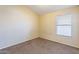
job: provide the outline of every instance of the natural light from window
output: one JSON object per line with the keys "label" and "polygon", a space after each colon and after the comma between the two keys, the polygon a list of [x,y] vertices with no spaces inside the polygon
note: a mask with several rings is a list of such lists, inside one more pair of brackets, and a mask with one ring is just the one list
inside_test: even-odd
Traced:
{"label": "natural light from window", "polygon": [[71,32],[72,28],[72,15],[59,15],[61,16],[57,16],[56,21],[56,33],[57,35],[68,36],[72,36],[72,30]]}

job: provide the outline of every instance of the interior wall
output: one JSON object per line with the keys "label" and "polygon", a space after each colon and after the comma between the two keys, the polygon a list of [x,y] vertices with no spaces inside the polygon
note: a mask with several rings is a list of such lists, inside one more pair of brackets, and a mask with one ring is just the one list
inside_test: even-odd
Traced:
{"label": "interior wall", "polygon": [[[46,14],[41,16],[40,19],[41,22],[40,23],[41,28],[40,29],[40,37],[43,38],[53,41],[61,43],[75,47],[79,48],[79,16],[78,18],[79,14],[79,7],[73,7],[75,8],[71,8],[59,10],[51,13]],[[68,37],[62,36],[56,34],[56,16],[60,15],[64,15],[65,14],[73,14],[74,15],[74,19],[71,21],[73,21],[72,24],[73,25],[72,28],[72,37]]]}
{"label": "interior wall", "polygon": [[39,30],[38,26],[39,28],[38,21],[39,23],[38,19],[39,19],[38,15],[25,6],[0,6],[0,49],[8,47],[16,44],[21,43],[25,41],[27,41],[31,39],[33,39],[39,37],[39,33],[38,35],[39,32]]}
{"label": "interior wall", "polygon": [[[15,45],[19,43],[21,43],[35,38],[39,37],[47,39],[53,41],[65,44],[72,46],[77,47],[79,48],[79,44],[78,40],[79,42],[78,38],[79,40],[78,34],[79,36],[79,27],[78,29],[79,24],[78,26],[79,20],[78,21],[79,17],[77,17],[79,13],[79,7],[70,8],[57,11],[47,14],[43,15],[40,16],[35,13],[27,7],[25,6],[0,6],[0,49],[5,48],[10,46]],[[73,33],[73,36],[71,37],[65,37],[56,35],[56,16],[59,15],[68,14],[66,13],[70,14],[68,13],[72,14],[76,14],[75,15],[77,18],[76,17],[74,21],[73,19],[73,31],[72,29]]]}

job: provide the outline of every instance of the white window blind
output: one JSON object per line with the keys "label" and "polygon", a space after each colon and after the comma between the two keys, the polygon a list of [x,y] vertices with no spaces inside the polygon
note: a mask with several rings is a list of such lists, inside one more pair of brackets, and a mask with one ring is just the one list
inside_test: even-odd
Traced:
{"label": "white window blind", "polygon": [[66,36],[72,36],[72,30],[71,32],[72,28],[72,15],[64,15],[60,16],[57,16],[57,20],[55,21],[57,21],[56,25],[57,31],[56,30],[57,33],[55,34]]}

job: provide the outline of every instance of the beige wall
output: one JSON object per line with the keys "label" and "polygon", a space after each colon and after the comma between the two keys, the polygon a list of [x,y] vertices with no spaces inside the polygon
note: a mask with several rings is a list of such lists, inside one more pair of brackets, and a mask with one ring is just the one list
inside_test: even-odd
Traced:
{"label": "beige wall", "polygon": [[78,40],[79,42],[79,36],[78,38],[79,32],[79,26],[78,28],[79,24],[78,26],[79,21],[77,17],[77,20],[76,17],[74,21],[73,19],[73,27],[72,32],[73,30],[73,34],[72,38],[68,37],[65,37],[56,35],[56,17],[57,15],[70,14],[75,14],[75,16],[78,16],[79,12],[79,7],[77,7],[66,9],[61,10],[57,11],[44,15],[42,15],[40,16],[35,13],[30,9],[26,6],[0,6],[0,28],[1,26],[0,33],[0,49],[5,48],[10,46],[15,45],[19,43],[21,43],[25,41],[26,41],[39,37],[44,38],[49,40],[54,41],[65,44],[72,46],[77,47],[79,48],[79,44]]}
{"label": "beige wall", "polygon": [[[79,16],[78,18],[79,11],[79,7],[76,7],[72,8],[64,9],[50,13],[43,15],[40,17],[40,22],[41,20],[40,25],[41,26],[40,33],[40,37],[53,41],[65,44],[72,46],[77,47],[79,48],[79,36],[78,38],[79,32]],[[72,25],[73,23],[72,32],[72,37],[65,37],[57,35],[56,34],[56,16],[59,15],[64,15],[65,14],[73,14],[74,16],[73,21]]]}
{"label": "beige wall", "polygon": [[0,49],[8,47],[16,44],[21,43],[25,41],[26,41],[39,37],[39,27],[38,29],[39,25],[38,24],[39,20],[38,22],[39,16],[28,8],[26,7],[28,6],[0,6]]}

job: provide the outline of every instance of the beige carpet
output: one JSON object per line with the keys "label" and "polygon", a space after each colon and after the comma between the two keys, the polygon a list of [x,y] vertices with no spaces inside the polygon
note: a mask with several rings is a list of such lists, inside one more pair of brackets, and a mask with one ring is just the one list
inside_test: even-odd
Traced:
{"label": "beige carpet", "polygon": [[78,54],[79,53],[79,49],[77,48],[75,48],[62,44],[51,41],[39,38],[35,39],[22,43],[15,46],[14,46],[1,50],[2,52],[0,53],[4,53],[5,55],[5,53],[10,54]]}

